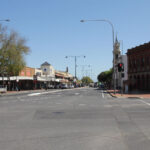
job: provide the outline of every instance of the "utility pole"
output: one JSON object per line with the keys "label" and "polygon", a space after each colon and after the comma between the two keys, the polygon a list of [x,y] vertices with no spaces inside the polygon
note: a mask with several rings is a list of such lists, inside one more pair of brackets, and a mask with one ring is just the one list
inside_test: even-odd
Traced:
{"label": "utility pole", "polygon": [[75,62],[75,79],[77,79],[77,58],[81,57],[86,58],[86,56],[85,55],[82,55],[78,56],[65,56],[65,58],[70,58],[68,57],[74,58]]}

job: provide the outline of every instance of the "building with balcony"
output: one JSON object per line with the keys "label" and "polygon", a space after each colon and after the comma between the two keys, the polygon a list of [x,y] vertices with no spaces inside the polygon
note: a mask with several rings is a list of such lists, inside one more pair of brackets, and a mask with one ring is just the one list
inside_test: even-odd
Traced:
{"label": "building with balcony", "polygon": [[55,76],[56,80],[60,82],[61,83],[66,83],[73,82],[73,78],[74,79],[73,75],[72,75],[66,71],[67,72],[61,71],[59,71],[55,70]]}

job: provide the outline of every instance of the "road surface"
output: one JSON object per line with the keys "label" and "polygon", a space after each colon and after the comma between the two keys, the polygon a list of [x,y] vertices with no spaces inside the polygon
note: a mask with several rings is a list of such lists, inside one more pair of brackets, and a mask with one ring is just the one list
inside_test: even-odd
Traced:
{"label": "road surface", "polygon": [[76,89],[56,91],[50,91],[18,95],[0,97],[0,150],[150,150],[150,100],[136,99],[121,99],[113,98],[103,90],[99,90],[92,88],[82,88],[80,89]]}

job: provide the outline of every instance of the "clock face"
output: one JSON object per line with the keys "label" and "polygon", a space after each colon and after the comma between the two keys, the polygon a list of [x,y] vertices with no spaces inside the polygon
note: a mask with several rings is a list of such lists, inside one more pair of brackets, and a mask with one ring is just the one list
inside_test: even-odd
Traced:
{"label": "clock face", "polygon": [[44,68],[44,72],[48,71],[46,70],[48,69]]}

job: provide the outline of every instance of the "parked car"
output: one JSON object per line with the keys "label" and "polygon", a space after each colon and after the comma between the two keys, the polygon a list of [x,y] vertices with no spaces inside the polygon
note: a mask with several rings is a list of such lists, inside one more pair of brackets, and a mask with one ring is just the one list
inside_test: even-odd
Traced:
{"label": "parked car", "polygon": [[54,88],[57,89],[61,88],[61,85],[57,84],[59,85],[55,85]]}
{"label": "parked car", "polygon": [[7,87],[2,85],[0,85],[0,93],[6,93],[7,91]]}
{"label": "parked car", "polygon": [[47,87],[49,88],[47,89],[54,89],[54,85],[50,85],[50,83]]}
{"label": "parked car", "polygon": [[104,84],[102,84],[101,83],[100,88],[104,89]]}
{"label": "parked car", "polygon": [[74,85],[71,85],[71,88],[74,88]]}
{"label": "parked car", "polygon": [[74,85],[68,85],[68,88],[74,88]]}
{"label": "parked car", "polygon": [[67,89],[68,87],[68,85],[66,84],[62,84],[61,87],[63,89]]}

